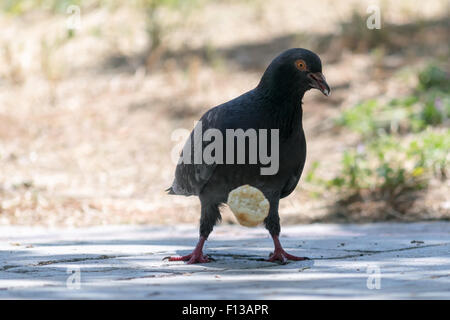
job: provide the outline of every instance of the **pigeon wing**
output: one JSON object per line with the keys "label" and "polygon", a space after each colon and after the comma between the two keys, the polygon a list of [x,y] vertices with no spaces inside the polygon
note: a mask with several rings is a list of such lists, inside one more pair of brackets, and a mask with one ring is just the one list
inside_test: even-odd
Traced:
{"label": "pigeon wing", "polygon": [[197,124],[187,140],[180,157],[175,173],[175,178],[171,188],[168,189],[169,193],[188,196],[191,195],[199,195],[199,194],[212,175],[217,165],[216,163],[208,164],[204,162],[202,157],[199,162],[194,158],[197,157],[202,156],[204,148],[212,141],[204,141],[198,133],[203,133],[207,130],[212,128],[219,129],[222,127],[220,122],[222,110],[218,107],[216,107],[205,113]]}

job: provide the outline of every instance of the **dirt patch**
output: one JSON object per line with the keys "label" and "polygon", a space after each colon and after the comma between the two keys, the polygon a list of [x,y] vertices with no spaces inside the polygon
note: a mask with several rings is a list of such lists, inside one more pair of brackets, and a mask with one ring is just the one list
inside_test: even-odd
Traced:
{"label": "dirt patch", "polygon": [[[172,182],[175,166],[170,157],[175,143],[171,138],[172,133],[179,128],[190,129],[203,112],[254,87],[266,66],[277,53],[289,47],[298,46],[314,49],[322,56],[325,76],[334,91],[329,100],[316,93],[308,93],[304,103],[304,123],[308,144],[308,156],[305,173],[316,159],[325,160],[322,173],[326,175],[336,171],[342,149],[357,142],[353,134],[335,129],[333,120],[343,109],[367,98],[392,95],[392,88],[408,88],[409,84],[395,76],[403,67],[421,65],[429,59],[448,54],[448,24],[442,16],[446,1],[433,1],[419,10],[406,2],[390,3],[385,17],[389,24],[386,29],[388,40],[381,60],[371,41],[363,47],[354,47],[358,36],[342,33],[342,21],[349,21],[357,2],[338,3],[325,1],[304,6],[287,1],[211,2],[197,9],[187,19],[186,25],[173,31],[164,41],[165,51],[149,70],[143,63],[148,44],[143,14],[125,5],[118,10],[94,6],[83,11],[83,27],[68,39],[64,15],[37,12],[15,17],[0,13],[0,45],[3,49],[0,60],[0,224],[32,224],[76,226],[117,223],[153,223],[198,222],[199,206],[197,199],[169,196],[164,191]],[[418,199],[398,217],[381,203],[359,201],[349,206],[334,203],[332,198],[314,198],[311,194],[314,188],[302,180],[294,193],[282,202],[280,214],[285,223],[321,221],[366,221],[392,219],[406,220],[449,218],[448,182],[443,182],[419,194],[411,194]],[[232,215],[225,210],[224,223],[235,223]],[[419,27],[410,24],[420,18],[425,23]]]}

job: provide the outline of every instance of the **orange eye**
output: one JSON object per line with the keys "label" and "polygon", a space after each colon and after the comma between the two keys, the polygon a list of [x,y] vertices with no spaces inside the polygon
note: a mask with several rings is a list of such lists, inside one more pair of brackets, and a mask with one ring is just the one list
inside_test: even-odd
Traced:
{"label": "orange eye", "polygon": [[302,71],[306,70],[307,68],[306,64],[303,60],[299,59],[301,60],[296,60],[295,64],[296,64],[297,69],[298,69]]}

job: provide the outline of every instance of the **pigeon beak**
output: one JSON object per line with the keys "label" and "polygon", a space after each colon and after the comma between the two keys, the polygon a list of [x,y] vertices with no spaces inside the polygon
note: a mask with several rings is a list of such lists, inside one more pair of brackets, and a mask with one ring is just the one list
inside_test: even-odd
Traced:
{"label": "pigeon beak", "polygon": [[310,85],[313,88],[315,88],[322,92],[325,96],[329,96],[331,92],[330,88],[326,81],[324,75],[320,72],[316,72],[318,73],[309,73],[307,77],[311,80]]}

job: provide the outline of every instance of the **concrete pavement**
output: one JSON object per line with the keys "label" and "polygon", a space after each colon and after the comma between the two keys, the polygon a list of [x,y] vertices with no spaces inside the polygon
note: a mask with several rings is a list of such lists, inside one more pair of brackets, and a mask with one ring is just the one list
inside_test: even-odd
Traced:
{"label": "concrete pavement", "polygon": [[272,242],[265,229],[226,225],[216,227],[207,242],[205,252],[217,260],[206,264],[188,265],[181,262],[162,261],[163,256],[189,253],[197,242],[197,227],[188,225],[164,226],[106,226],[77,229],[53,229],[0,226],[0,299],[291,299],[450,299],[450,222],[409,223],[408,224],[386,223],[359,225],[318,224],[283,227],[281,241],[288,253],[311,257],[310,261],[290,262],[284,265],[262,261],[272,251]]}

